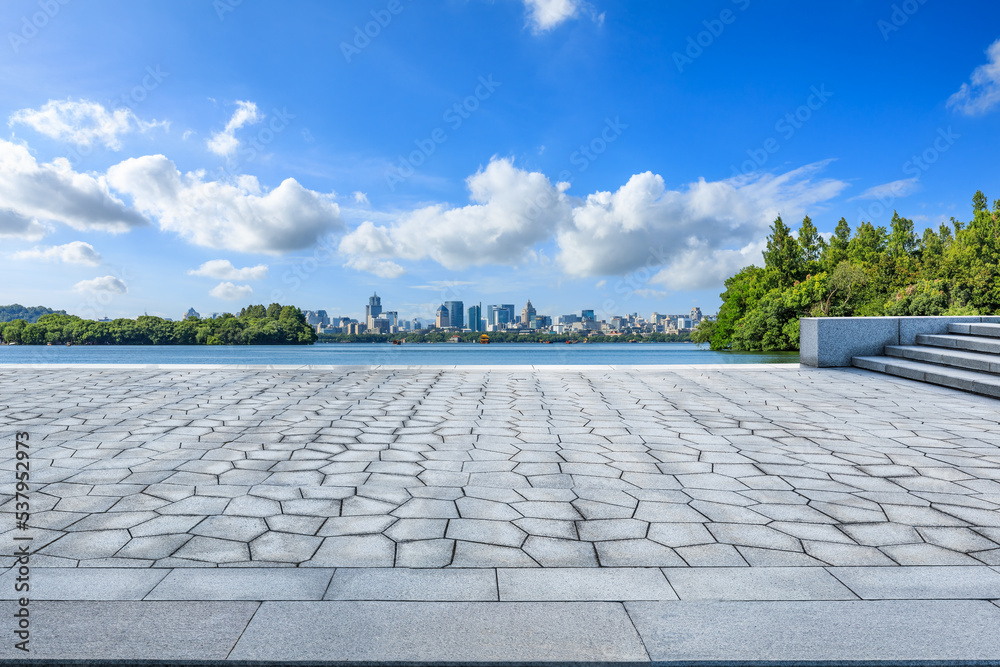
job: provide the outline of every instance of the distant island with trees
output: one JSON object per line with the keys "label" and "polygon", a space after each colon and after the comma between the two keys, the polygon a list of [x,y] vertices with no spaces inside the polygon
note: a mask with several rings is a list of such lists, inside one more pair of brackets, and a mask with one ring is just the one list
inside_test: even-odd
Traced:
{"label": "distant island with trees", "polygon": [[227,313],[215,318],[188,317],[182,321],[171,321],[159,317],[144,315],[134,319],[118,319],[107,321],[88,320],[61,312],[49,312],[40,316],[33,323],[21,318],[0,324],[0,338],[3,342],[24,345],[69,344],[80,345],[309,345],[316,342],[317,335],[299,308],[275,303],[269,306],[253,305],[242,309],[238,315]]}
{"label": "distant island with trees", "polygon": [[[604,343],[643,343],[690,342],[690,333],[641,333],[614,335],[595,334],[585,335],[581,333],[563,334],[551,334],[539,332],[510,332],[499,331],[486,333],[491,343],[540,343],[544,342],[561,343],[571,342]],[[482,332],[454,332],[433,330],[424,333],[412,332],[389,334],[319,334],[318,343],[384,343],[398,341],[409,343],[440,343],[449,342],[454,338],[463,343],[479,342]]]}
{"label": "distant island with trees", "polygon": [[713,350],[776,351],[799,350],[799,318],[830,316],[899,316],[988,315],[1000,313],[1000,200],[994,200],[991,212],[986,196],[978,190],[973,197],[973,219],[967,223],[951,218],[950,223],[926,229],[920,237],[914,232],[914,222],[894,212],[889,229],[863,221],[854,232],[842,217],[828,243],[806,216],[795,237],[779,216],[775,221],[763,255],[764,267],[748,266],[726,280],[718,317],[714,322],[702,321],[692,334],[693,342],[710,344]]}

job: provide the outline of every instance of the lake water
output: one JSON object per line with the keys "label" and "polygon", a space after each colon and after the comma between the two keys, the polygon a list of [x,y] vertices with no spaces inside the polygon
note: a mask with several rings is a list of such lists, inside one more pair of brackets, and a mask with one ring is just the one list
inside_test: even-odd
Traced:
{"label": "lake water", "polygon": [[798,353],[762,353],[716,352],[689,343],[629,344],[625,343],[563,344],[515,343],[482,345],[470,343],[410,344],[355,344],[320,344],[306,346],[0,346],[0,364],[69,363],[94,364],[212,364],[294,365],[606,365],[798,363]]}

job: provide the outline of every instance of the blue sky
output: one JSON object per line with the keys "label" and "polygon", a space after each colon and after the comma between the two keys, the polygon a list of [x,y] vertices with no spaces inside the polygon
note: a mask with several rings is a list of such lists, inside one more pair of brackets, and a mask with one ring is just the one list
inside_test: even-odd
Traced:
{"label": "blue sky", "polygon": [[830,4],[728,0],[695,3],[592,0],[382,0],[346,3],[183,0],[161,3],[7,0],[1,9],[0,81],[7,134],[0,141],[0,302],[57,307],[88,317],[157,314],[177,319],[191,305],[203,314],[276,301],[358,318],[372,290],[403,317],[430,317],[443,300],[523,304],[529,297],[541,314],[559,315],[591,307],[603,315],[717,309],[723,278],[759,258],[769,224],[778,213],[795,227],[807,213],[825,233],[841,218],[887,224],[894,208],[921,227],[968,216],[974,190],[999,198],[996,138],[1000,133],[1000,8],[993,2],[845,2]]}

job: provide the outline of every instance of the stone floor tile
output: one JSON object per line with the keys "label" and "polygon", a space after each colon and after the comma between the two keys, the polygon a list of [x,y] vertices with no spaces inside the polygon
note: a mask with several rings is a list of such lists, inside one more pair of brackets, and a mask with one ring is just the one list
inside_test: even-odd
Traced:
{"label": "stone floor tile", "polygon": [[186,601],[209,600],[213,601],[272,600],[321,600],[335,571],[331,569],[307,568],[231,568],[193,569],[174,569],[147,595],[146,600],[179,600]]}
{"label": "stone floor tile", "polygon": [[113,556],[132,538],[126,530],[101,530],[103,531],[70,533],[49,544],[39,551],[40,554],[64,558],[83,559],[103,558]]}
{"label": "stone floor tile", "polygon": [[901,565],[979,565],[976,560],[964,554],[953,551],[931,544],[922,543],[920,544],[900,545],[881,547],[879,549]]}
{"label": "stone floor tile", "polygon": [[860,546],[860,545],[808,540],[803,539],[803,546],[807,554],[827,564],[837,566],[889,566],[897,564],[893,560],[874,547]]}
{"label": "stone floor tile", "polygon": [[411,601],[437,602],[442,601],[498,601],[496,573],[491,569],[465,569],[451,568],[447,570],[386,568],[338,568],[324,599],[330,600]]}
{"label": "stone floor tile", "polygon": [[647,535],[648,539],[672,548],[702,544],[715,544],[715,538],[707,530],[703,524],[697,523],[651,523]]}
{"label": "stone floor tile", "polygon": [[540,569],[520,569],[500,568],[497,573],[501,601],[613,601],[636,600],[676,600],[677,597],[660,570],[653,568],[546,568]]}
{"label": "stone floor tile", "polygon": [[883,546],[913,544],[919,544],[923,542],[920,536],[912,526],[892,523],[857,524],[842,525],[841,530],[855,540],[856,543],[867,546]]}
{"label": "stone floor tile", "polygon": [[[906,601],[703,602],[678,603],[660,602],[627,602],[625,606],[653,662],[744,662],[748,655],[761,662],[830,661],[853,661],[870,664],[877,661],[986,660],[995,658],[995,637],[1000,631],[1000,615],[996,607],[982,601]],[[794,634],[795,641],[788,640],[790,628]]]}
{"label": "stone floor tile", "polygon": [[858,599],[851,591],[821,567],[737,567],[693,568],[665,568],[663,572],[681,600],[709,600],[713,601],[734,600],[839,600]]}
{"label": "stone floor tile", "polygon": [[593,544],[589,542],[533,536],[528,536],[522,548],[525,552],[541,565],[546,568],[561,567],[595,567],[599,566]]}
{"label": "stone floor tile", "polygon": [[329,537],[324,538],[322,544],[307,565],[314,567],[392,567],[395,559],[395,543],[383,535],[365,535],[363,536],[351,536]]}
{"label": "stone floor tile", "polygon": [[528,535],[516,526],[505,521],[495,521],[475,519],[452,519],[448,524],[445,536],[451,539],[510,547],[520,547]]}
{"label": "stone floor tile", "polygon": [[251,541],[249,545],[252,560],[269,562],[302,563],[311,559],[322,542],[322,538],[305,535],[270,531]]}
{"label": "stone floor tile", "polygon": [[395,517],[382,515],[365,515],[363,516],[331,517],[324,522],[317,535],[324,537],[333,536],[352,535],[381,534],[396,521]]}
{"label": "stone floor tile", "polygon": [[754,567],[797,567],[820,566],[824,563],[804,553],[755,547],[737,545],[736,548],[747,562]]}
{"label": "stone floor tile", "polygon": [[893,599],[986,599],[1000,597],[1000,574],[985,565],[971,566],[911,566],[890,568],[874,567],[839,567],[827,569],[831,574],[847,586],[862,599],[870,600]]}
{"label": "stone floor tile", "polygon": [[691,567],[742,567],[750,565],[733,545],[726,544],[713,544],[696,545],[677,547],[673,550]]}
{"label": "stone floor tile", "polygon": [[[47,567],[34,569],[30,578],[30,602],[46,600],[74,601],[119,600],[141,600],[168,574],[166,570],[113,568],[69,568]],[[24,593],[15,591],[15,580],[18,575],[14,569],[0,575],[0,599],[13,600],[24,597]]]}
{"label": "stone floor tile", "polygon": [[442,568],[451,564],[455,549],[455,541],[444,539],[429,539],[425,540],[400,542],[396,546],[395,568]]}
{"label": "stone floor tile", "polygon": [[576,661],[635,662],[649,659],[622,606],[611,603],[387,602],[321,602],[317,603],[264,603],[228,658],[234,660],[283,660],[401,662],[517,662]]}
{"label": "stone floor tile", "polygon": [[134,537],[114,555],[118,558],[124,558],[151,559],[156,560],[169,557],[193,537],[187,534],[172,534],[170,535],[155,535],[143,537]]}
{"label": "stone floor tile", "polygon": [[626,540],[594,542],[600,563],[602,567],[682,567],[687,564],[671,549],[653,541],[645,539],[626,539]]}
{"label": "stone floor tile", "polygon": [[196,536],[187,542],[171,556],[175,558],[200,561],[211,563],[240,562],[250,560],[250,552],[247,544],[243,542],[222,539],[211,537]]}
{"label": "stone floor tile", "polygon": [[466,568],[530,567],[536,567],[540,565],[519,548],[501,546],[473,542],[457,541],[454,544],[454,555],[451,563],[451,567]]}

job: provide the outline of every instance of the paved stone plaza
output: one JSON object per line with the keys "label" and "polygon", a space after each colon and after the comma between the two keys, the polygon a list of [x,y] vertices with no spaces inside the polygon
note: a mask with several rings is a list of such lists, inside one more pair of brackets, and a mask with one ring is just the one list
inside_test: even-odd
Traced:
{"label": "paved stone plaza", "polygon": [[[570,660],[624,662],[729,659],[1000,659],[1000,482],[1000,401],[848,369],[809,369],[790,365],[709,367],[369,368],[5,367],[0,371],[5,470],[13,471],[14,432],[30,433],[32,572],[36,646],[58,657],[352,660]],[[11,484],[3,485],[5,555],[15,533]],[[4,556],[0,599],[15,600],[13,558]],[[4,644],[0,656],[18,657]]]}

